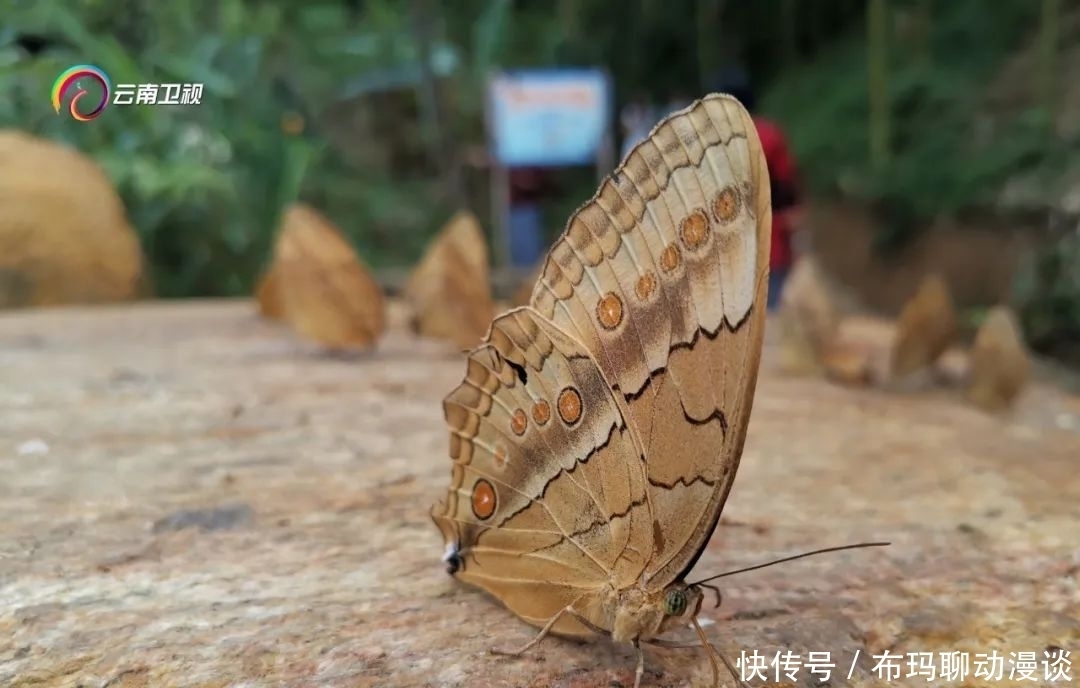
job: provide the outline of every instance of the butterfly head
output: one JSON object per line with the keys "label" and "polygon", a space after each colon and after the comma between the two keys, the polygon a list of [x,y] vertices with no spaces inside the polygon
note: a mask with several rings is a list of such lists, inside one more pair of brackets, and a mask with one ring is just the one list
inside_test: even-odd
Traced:
{"label": "butterfly head", "polygon": [[702,589],[679,582],[667,587],[663,593],[663,618],[658,632],[663,633],[670,629],[681,628],[689,624],[691,619],[698,615],[704,596]]}
{"label": "butterfly head", "polygon": [[661,589],[642,586],[631,586],[621,589],[609,588],[606,609],[595,621],[599,626],[607,626],[614,642],[630,642],[655,638],[670,629],[686,626],[699,609],[703,595],[701,591],[682,582],[678,582]]}

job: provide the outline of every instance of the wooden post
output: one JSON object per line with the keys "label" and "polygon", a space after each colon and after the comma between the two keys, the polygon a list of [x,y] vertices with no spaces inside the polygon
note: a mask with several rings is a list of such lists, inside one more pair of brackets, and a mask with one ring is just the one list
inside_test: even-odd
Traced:
{"label": "wooden post", "polygon": [[492,90],[498,74],[492,73],[487,76],[484,94],[484,120],[486,131],[486,141],[490,180],[490,191],[493,267],[506,267],[510,265],[509,232],[509,170],[498,157],[495,144],[494,117],[493,107],[494,101]]}
{"label": "wooden post", "polygon": [[511,260],[509,242],[509,222],[510,200],[509,169],[499,161],[492,160],[491,168],[492,240],[493,244],[492,249],[495,266],[500,267],[507,267],[511,265]]}
{"label": "wooden post", "polygon": [[614,107],[613,88],[613,80],[610,73],[605,70],[607,86],[607,96],[611,109],[606,120],[605,132],[598,146],[595,158],[597,173],[598,183],[602,182],[605,176],[609,175],[620,162],[615,144],[615,132],[614,121],[617,117],[617,113]]}

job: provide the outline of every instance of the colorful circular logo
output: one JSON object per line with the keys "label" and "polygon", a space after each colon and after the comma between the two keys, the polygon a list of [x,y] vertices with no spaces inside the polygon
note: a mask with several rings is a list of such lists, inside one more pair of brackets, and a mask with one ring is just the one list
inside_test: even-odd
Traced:
{"label": "colorful circular logo", "polygon": [[[55,81],[52,88],[52,103],[55,111],[59,114],[69,90],[75,89],[69,101],[68,110],[72,118],[81,122],[91,121],[99,116],[110,102],[111,84],[105,73],[95,66],[83,64],[71,67],[62,73]],[[90,92],[78,85],[79,80],[88,80],[98,84],[102,92],[100,102],[86,113],[81,110],[86,109],[85,103],[80,109],[80,100]]]}

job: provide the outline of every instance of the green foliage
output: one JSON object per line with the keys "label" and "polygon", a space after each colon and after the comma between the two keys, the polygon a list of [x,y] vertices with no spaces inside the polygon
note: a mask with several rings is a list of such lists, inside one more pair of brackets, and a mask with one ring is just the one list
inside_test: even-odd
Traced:
{"label": "green foliage", "polygon": [[1019,306],[1019,315],[1025,334],[1033,348],[1080,363],[1080,231],[1075,230],[1039,250],[1025,262],[1016,282],[1015,296]]}
{"label": "green foliage", "polygon": [[[392,2],[372,3],[362,31],[340,2],[294,5],[228,0],[118,4],[87,0],[67,6],[51,2],[16,2],[8,13],[8,27],[0,33],[0,87],[8,97],[0,104],[0,123],[68,143],[92,156],[104,167],[120,191],[150,259],[156,289],[162,296],[246,294],[270,251],[274,231],[285,206],[300,198],[318,203],[359,245],[366,258],[375,262],[401,257],[397,241],[379,227],[427,229],[441,219],[433,179],[389,178],[371,163],[370,152],[346,160],[325,123],[354,77],[413,60],[401,15]],[[115,83],[203,83],[205,88],[199,106],[114,106],[89,124],[52,112],[48,92],[57,74],[79,62],[99,65]],[[60,44],[32,57],[16,46],[17,32],[48,36]],[[413,253],[421,241],[406,242]]]}
{"label": "green foliage", "polygon": [[1013,51],[1031,37],[1038,21],[1038,3],[1001,2],[989,13],[980,0],[958,0],[934,4],[929,23],[929,57],[917,59],[923,36],[910,46],[896,27],[896,17],[912,3],[891,2],[894,31],[901,34],[889,54],[888,94],[891,117],[888,165],[876,169],[871,163],[867,123],[870,119],[864,36],[857,34],[820,52],[814,59],[781,75],[770,87],[764,107],[786,124],[807,183],[819,193],[840,193],[878,205],[887,221],[879,243],[882,247],[896,246],[935,215],[979,207],[994,207],[1006,181],[1029,172],[1045,179],[1057,176],[1080,147],[1080,140],[1063,141],[1047,146],[1047,113],[1035,103],[1017,113],[999,116],[986,110],[986,87]]}
{"label": "green foliage", "polygon": [[[0,123],[70,143],[99,161],[114,180],[148,251],[158,292],[167,296],[245,294],[268,255],[282,209],[298,198],[315,205],[337,223],[374,266],[412,264],[431,235],[456,206],[468,205],[484,216],[488,203],[484,173],[474,171],[467,197],[459,197],[446,182],[445,159],[482,145],[486,77],[497,67],[600,65],[610,69],[619,103],[641,94],[659,102],[701,94],[715,70],[737,60],[748,63],[759,87],[766,86],[763,108],[784,122],[811,191],[849,195],[873,203],[888,221],[877,240],[883,251],[900,244],[934,215],[997,203],[1004,183],[1019,174],[1048,191],[1080,149],[1080,141],[1048,141],[1048,115],[1034,90],[1029,104],[1003,114],[988,111],[985,91],[1007,58],[1039,37],[1040,4],[1026,0],[1003,0],[987,12],[985,0],[888,0],[888,164],[871,167],[865,0],[768,0],[741,4],[722,0],[633,0],[625,11],[613,12],[607,0],[554,0],[548,3],[478,0],[447,4],[426,0],[314,0],[305,4],[273,0],[177,0],[173,3],[35,0],[8,0],[0,41]],[[197,82],[206,86],[198,107],[112,107],[93,123],[77,123],[51,109],[48,89],[61,70],[78,63],[98,64],[116,83]],[[559,171],[562,198],[544,210],[552,234],[596,187],[591,170]],[[47,36],[56,44],[34,56],[16,45],[20,33]],[[419,58],[429,53],[443,108],[433,108]],[[424,18],[434,39],[421,47],[417,19]]]}
{"label": "green foliage", "polygon": [[[1008,85],[1014,92],[1005,105],[992,99],[1002,67],[1024,50],[1032,67],[1046,69],[1053,64],[1051,48],[1057,26],[1046,27],[1045,3],[1008,0],[994,4],[993,13],[979,0],[940,2],[890,0],[892,27],[888,56],[889,158],[887,165],[872,166],[869,123],[871,119],[865,36],[857,33],[820,51],[813,59],[780,75],[770,86],[764,108],[785,123],[807,184],[818,194],[834,194],[863,201],[874,208],[881,224],[874,244],[883,254],[894,252],[941,214],[959,214],[971,209],[990,210],[1006,216],[1013,211],[1002,202],[1008,185],[1022,179],[1033,192],[1029,207],[1053,208],[1080,157],[1080,137],[1054,138],[1052,120],[1051,74],[1030,74],[1031,84]],[[1035,349],[1080,360],[1080,240],[1074,235],[1039,251],[1017,276],[1016,295],[1023,328]]]}
{"label": "green foliage", "polygon": [[[456,154],[483,141],[483,95],[487,78],[496,67],[599,65],[610,67],[619,98],[642,92],[659,101],[698,94],[713,69],[744,51],[771,73],[780,67],[767,27],[778,3],[726,3],[721,0],[639,0],[632,11],[614,12],[602,0],[560,0],[554,3],[516,3],[509,0],[468,0],[452,5],[391,0],[287,2],[280,0],[178,0],[173,3],[34,0],[9,0],[0,37],[0,123],[71,144],[100,162],[117,185],[150,258],[156,290],[163,296],[229,295],[247,292],[266,258],[283,208],[298,198],[316,205],[341,227],[373,266],[412,264],[434,230],[456,206],[467,205],[482,212],[489,206],[484,192],[466,198],[449,197],[440,142],[451,141]],[[51,111],[48,89],[61,70],[78,63],[98,64],[115,83],[204,83],[199,107],[112,107],[92,123],[80,123]],[[416,10],[427,11],[435,37],[428,47],[447,116],[440,122],[423,87]],[[595,178],[576,169],[559,175],[566,201],[546,208],[552,234],[565,223],[566,213],[591,194]],[[799,40],[806,15],[803,3],[787,3],[790,40]],[[24,34],[47,37],[53,44],[32,56],[15,43]],[[850,9],[851,0],[818,1],[833,24]],[[827,40],[830,32],[818,24],[813,41]],[[699,20],[699,29],[688,32],[687,16]]]}

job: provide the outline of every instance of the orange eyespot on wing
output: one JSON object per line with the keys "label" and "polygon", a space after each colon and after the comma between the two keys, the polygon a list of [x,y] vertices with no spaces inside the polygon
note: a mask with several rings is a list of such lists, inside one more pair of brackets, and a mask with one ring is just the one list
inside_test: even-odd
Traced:
{"label": "orange eyespot on wing", "polygon": [[583,409],[580,394],[573,387],[567,387],[560,392],[558,400],[558,408],[559,414],[562,420],[569,425],[572,425],[580,419]]}
{"label": "orange eyespot on wing", "polygon": [[474,485],[472,493],[472,509],[474,514],[478,519],[485,520],[491,517],[496,510],[497,500],[495,491],[491,483],[486,480],[482,479],[477,481]]}

